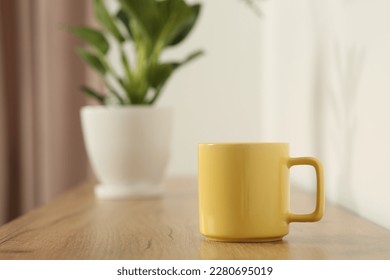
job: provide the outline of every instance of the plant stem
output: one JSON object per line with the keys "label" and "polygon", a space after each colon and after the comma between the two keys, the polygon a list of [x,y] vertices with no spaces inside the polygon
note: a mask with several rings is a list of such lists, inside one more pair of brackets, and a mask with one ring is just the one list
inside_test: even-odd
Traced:
{"label": "plant stem", "polygon": [[125,105],[125,101],[124,100],[113,87],[109,84],[107,80],[105,80],[105,83],[110,92],[116,97],[121,105]]}
{"label": "plant stem", "polygon": [[[131,67],[127,56],[125,52],[122,44],[120,44],[121,59],[127,78],[127,79],[130,83],[134,81],[134,75],[131,69]],[[128,97],[130,101],[131,104],[132,102],[132,98],[130,90],[129,91],[126,87],[126,94]]]}
{"label": "plant stem", "polygon": [[[123,80],[113,67],[109,64],[107,60],[105,60],[105,62],[109,70],[110,71],[108,71],[117,82],[122,88],[125,92],[128,93],[128,89],[126,85]],[[113,93],[120,103],[120,104],[124,105],[125,103],[125,102],[121,96],[111,87],[110,86],[108,80],[104,77],[103,77],[107,86],[109,87],[111,93]],[[128,96],[130,104],[132,104],[132,101],[129,95],[127,94]]]}

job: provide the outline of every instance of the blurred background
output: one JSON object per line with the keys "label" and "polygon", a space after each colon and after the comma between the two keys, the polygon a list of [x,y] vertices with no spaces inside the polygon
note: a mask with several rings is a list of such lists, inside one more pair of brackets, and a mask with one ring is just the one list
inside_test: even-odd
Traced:
{"label": "blurred background", "polygon": [[[171,160],[168,172],[168,176],[197,176],[197,144],[201,142],[259,141],[290,142],[290,156],[315,156],[321,159],[325,166],[327,198],[376,223],[390,229],[390,185],[388,176],[390,168],[390,78],[390,19],[387,14],[390,9],[390,2],[385,0],[294,0],[271,0],[259,1],[261,11],[257,13],[247,7],[242,0],[215,0],[211,1],[190,1],[203,3],[202,14],[195,29],[186,42],[165,56],[184,57],[191,49],[200,48],[205,49],[205,56],[183,68],[169,82],[157,106],[174,106],[175,118]],[[79,110],[87,102],[78,88],[85,83],[100,85],[100,80],[86,68],[73,50],[82,43],[66,31],[66,25],[95,25],[89,0],[0,0],[0,224],[52,199],[60,193],[91,177],[80,127]],[[314,178],[312,169],[299,167],[292,170],[292,181],[294,185],[314,192]],[[115,1],[107,0],[108,7],[115,8]]]}

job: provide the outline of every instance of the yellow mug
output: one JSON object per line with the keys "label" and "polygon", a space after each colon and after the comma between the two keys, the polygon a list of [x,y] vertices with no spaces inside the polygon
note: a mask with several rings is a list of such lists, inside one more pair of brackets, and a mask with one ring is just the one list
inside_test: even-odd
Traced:
{"label": "yellow mug", "polygon": [[[289,232],[289,222],[313,222],[318,221],[323,217],[324,201],[324,194],[323,171],[320,161],[309,157],[293,158],[289,157],[289,143],[209,143],[199,144],[198,159],[199,207],[200,231],[207,239],[218,241],[233,242],[257,242],[274,241],[282,239]],[[307,214],[295,214],[290,212],[289,177],[289,168],[295,165],[310,165],[315,168],[317,180],[316,206],[314,212]]]}

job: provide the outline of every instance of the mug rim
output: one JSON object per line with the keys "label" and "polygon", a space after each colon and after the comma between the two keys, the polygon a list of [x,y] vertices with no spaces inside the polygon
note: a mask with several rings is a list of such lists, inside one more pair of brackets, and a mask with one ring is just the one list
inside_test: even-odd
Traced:
{"label": "mug rim", "polygon": [[197,145],[202,146],[252,146],[271,145],[280,145],[282,146],[287,145],[288,147],[289,143],[287,142],[211,142],[207,143],[200,143]]}

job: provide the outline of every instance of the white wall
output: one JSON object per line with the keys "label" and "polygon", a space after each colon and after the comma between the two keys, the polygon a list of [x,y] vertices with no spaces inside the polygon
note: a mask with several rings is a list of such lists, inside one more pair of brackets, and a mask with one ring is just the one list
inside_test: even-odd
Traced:
{"label": "white wall", "polygon": [[[324,161],[326,176],[326,193],[329,200],[337,202],[365,217],[390,229],[390,185],[388,177],[390,166],[390,78],[390,18],[387,13],[390,9],[390,2],[385,0],[360,0],[350,1],[332,0],[326,1],[316,0],[274,1],[274,22],[275,44],[274,61],[275,91],[273,103],[284,104],[276,114],[283,114],[277,127],[282,128],[274,134],[294,143],[296,154],[315,154]],[[298,178],[298,182],[308,190],[313,179]]]}
{"label": "white wall", "polygon": [[348,3],[346,7],[346,19],[349,40],[362,47],[365,51],[363,71],[358,88],[355,113],[356,123],[356,133],[351,144],[353,151],[352,155],[351,176],[347,192],[334,189],[331,197],[360,214],[390,229],[390,183],[389,179],[390,161],[390,78],[390,18],[388,14],[390,10],[390,2],[385,0],[361,0]]}

